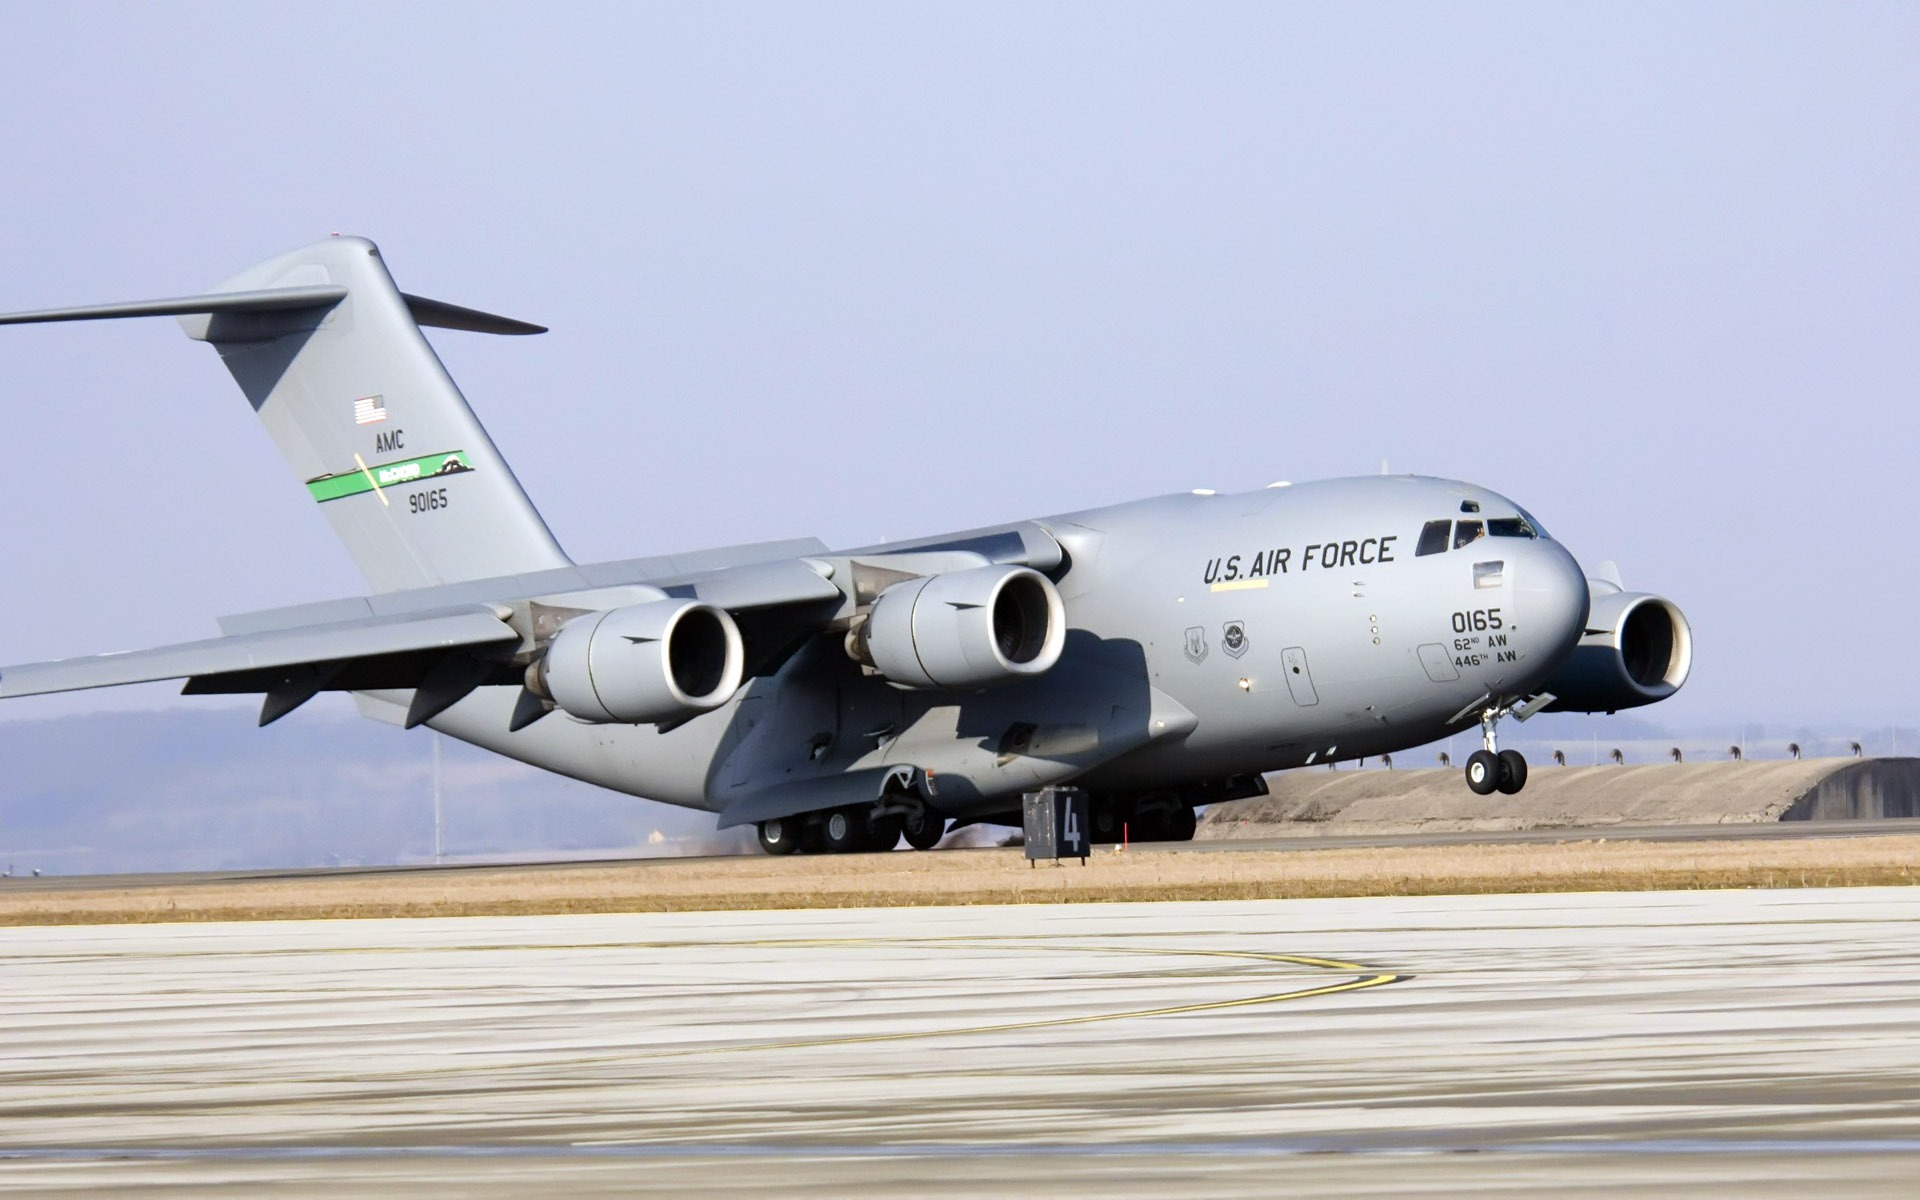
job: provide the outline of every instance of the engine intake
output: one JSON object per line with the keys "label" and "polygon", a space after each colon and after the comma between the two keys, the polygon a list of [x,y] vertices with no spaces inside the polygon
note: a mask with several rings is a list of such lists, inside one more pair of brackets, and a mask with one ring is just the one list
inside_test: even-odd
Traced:
{"label": "engine intake", "polygon": [[1611,590],[1595,584],[1585,635],[1543,688],[1558,698],[1548,711],[1610,712],[1657,702],[1677,692],[1691,672],[1692,647],[1690,627],[1678,606],[1660,596]]}
{"label": "engine intake", "polygon": [[880,595],[849,644],[850,653],[894,683],[917,688],[977,688],[1044,673],[1058,661],[1064,645],[1066,626],[1064,607],[1051,581],[1031,568],[1004,565],[975,568],[908,580],[890,587]]}
{"label": "engine intake", "polygon": [[653,723],[697,714],[723,705],[741,685],[745,652],[737,626],[727,611],[698,601],[665,600],[578,616],[561,626],[529,682],[570,716],[596,723]]}

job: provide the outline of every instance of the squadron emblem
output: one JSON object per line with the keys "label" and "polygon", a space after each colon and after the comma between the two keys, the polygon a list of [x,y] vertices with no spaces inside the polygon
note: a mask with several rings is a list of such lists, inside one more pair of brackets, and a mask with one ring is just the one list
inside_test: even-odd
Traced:
{"label": "squadron emblem", "polygon": [[1231,657],[1237,659],[1243,656],[1249,648],[1250,644],[1243,621],[1229,621],[1223,627],[1221,648]]}
{"label": "squadron emblem", "polygon": [[1184,651],[1187,658],[1195,664],[1201,663],[1208,656],[1208,647],[1206,643],[1204,627],[1187,627]]}

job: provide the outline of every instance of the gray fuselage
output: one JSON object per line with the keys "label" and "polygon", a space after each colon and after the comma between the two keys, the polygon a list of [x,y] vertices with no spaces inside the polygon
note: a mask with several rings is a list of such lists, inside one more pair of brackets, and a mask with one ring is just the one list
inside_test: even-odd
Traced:
{"label": "gray fuselage", "polygon": [[[1174,788],[1416,747],[1476,723],[1483,703],[1533,694],[1580,638],[1590,595],[1579,564],[1511,501],[1474,485],[1422,477],[1376,476],[1277,486],[1251,493],[1172,495],[1037,520],[1066,553],[1052,575],[1066,608],[1069,632],[1061,660],[1043,676],[964,693],[907,690],[863,670],[844,653],[839,632],[823,632],[720,708],[670,728],[584,724],[563,714],[505,733],[513,689],[484,687],[431,722],[443,732],[518,759],[630,794],[716,812],[734,809],[750,820],[872,798],[876,778],[931,776],[923,791],[947,815],[965,820],[1016,809],[1020,792],[1069,781],[1111,792]],[[1438,550],[1428,525],[1447,522]]]}

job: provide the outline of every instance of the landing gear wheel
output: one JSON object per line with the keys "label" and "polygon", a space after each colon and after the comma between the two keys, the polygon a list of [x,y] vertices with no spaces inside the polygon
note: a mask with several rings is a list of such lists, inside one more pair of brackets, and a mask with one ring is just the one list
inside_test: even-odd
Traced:
{"label": "landing gear wheel", "polygon": [[1091,842],[1099,844],[1111,844],[1121,842],[1123,834],[1123,827],[1131,815],[1128,809],[1117,802],[1109,800],[1096,799],[1092,802],[1090,815],[1091,833]]}
{"label": "landing gear wheel", "polygon": [[945,818],[923,808],[906,818],[903,832],[908,843],[914,850],[932,850],[945,837],[947,823]]}
{"label": "landing gear wheel", "polygon": [[869,834],[864,848],[870,852],[881,853],[894,851],[902,835],[903,825],[902,819],[894,815],[870,822]]}
{"label": "landing gear wheel", "polygon": [[1479,795],[1490,795],[1497,789],[1501,779],[1501,765],[1498,756],[1484,749],[1475,752],[1469,756],[1465,769],[1466,780],[1470,790]]}
{"label": "landing gear wheel", "polygon": [[1528,768],[1526,760],[1519,752],[1510,749],[1498,752],[1499,770],[1498,790],[1504,794],[1516,794],[1522,790],[1527,780]]}
{"label": "landing gear wheel", "polygon": [[823,850],[834,853],[847,853],[864,849],[869,831],[864,812],[856,808],[849,807],[829,811],[822,819],[820,827]]}
{"label": "landing gear wheel", "polygon": [[1466,769],[1469,787],[1477,794],[1485,795],[1497,790],[1504,794],[1516,794],[1524,788],[1528,774],[1527,762],[1521,754],[1512,750],[1500,751],[1497,746],[1496,734],[1498,721],[1509,714],[1523,722],[1552,698],[1541,694],[1528,699],[1513,697],[1498,700],[1480,711],[1483,749],[1470,756]]}
{"label": "landing gear wheel", "polygon": [[759,842],[763,850],[769,855],[782,856],[794,853],[800,848],[799,827],[797,822],[779,819],[760,822],[757,828]]}
{"label": "landing gear wheel", "polygon": [[1181,803],[1175,806],[1168,821],[1167,840],[1174,841],[1191,841],[1197,829],[1197,817],[1193,808],[1187,804]]}
{"label": "landing gear wheel", "polygon": [[1155,807],[1138,810],[1134,813],[1128,833],[1131,840],[1143,842],[1155,842],[1171,840],[1171,814],[1167,809]]}

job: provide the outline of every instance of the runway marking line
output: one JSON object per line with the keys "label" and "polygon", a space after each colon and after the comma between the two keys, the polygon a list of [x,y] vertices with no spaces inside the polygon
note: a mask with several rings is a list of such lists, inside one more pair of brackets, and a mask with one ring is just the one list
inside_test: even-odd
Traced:
{"label": "runway marking line", "polygon": [[[979,938],[817,938],[704,941],[620,941],[577,943],[421,947],[338,947],[308,950],[265,950],[261,954],[367,954],[508,950],[675,949],[874,948],[900,945],[976,951],[986,946],[1092,954],[1222,958],[1358,973],[1356,978],[1282,992],[1152,1008],[879,1034],[853,1035],[660,1050],[537,1061],[520,1064],[441,1068],[439,1074],[536,1070],[600,1063],[962,1037],[1256,1007],[1373,989],[1410,980],[1413,975],[1382,971],[1360,963],[1315,956],[1242,950],[1113,945],[1066,945],[1046,936],[1002,935]],[[251,956],[246,951],[214,951],[197,957]]]}
{"label": "runway marking line", "polygon": [[978,950],[983,940],[1024,943],[1025,948],[1097,954],[1231,958],[1264,963],[1307,966],[1317,969],[1360,972],[1359,978],[1283,992],[1163,1007],[881,1034],[853,1035],[636,1052],[631,1054],[593,1056],[504,1067],[498,1065],[450,1070],[519,1070],[609,1062],[758,1052],[970,1036],[1255,1007],[1372,989],[1410,980],[1412,975],[1378,971],[1363,964],[1329,958],[1252,951],[1108,945],[1064,946],[1045,938],[1031,939],[1015,935],[992,939],[901,938],[865,939],[788,939],[705,942],[643,943],[650,948],[723,946],[733,948],[868,947],[907,945]]}
{"label": "runway marking line", "polygon": [[[1381,987],[1412,978],[1406,975],[1382,973],[1333,984],[1257,996],[1120,1012],[1037,1019],[957,1028],[786,1041],[659,1053],[643,1057],[675,1057],[701,1053],[733,1053],[973,1036],[1016,1031],[1158,1017],[1266,1005]],[[1238,958],[1346,970],[1368,971],[1363,965],[1296,956],[1258,954],[1251,952],[1184,950],[1168,951],[1088,947],[1075,952],[1159,953]]]}

